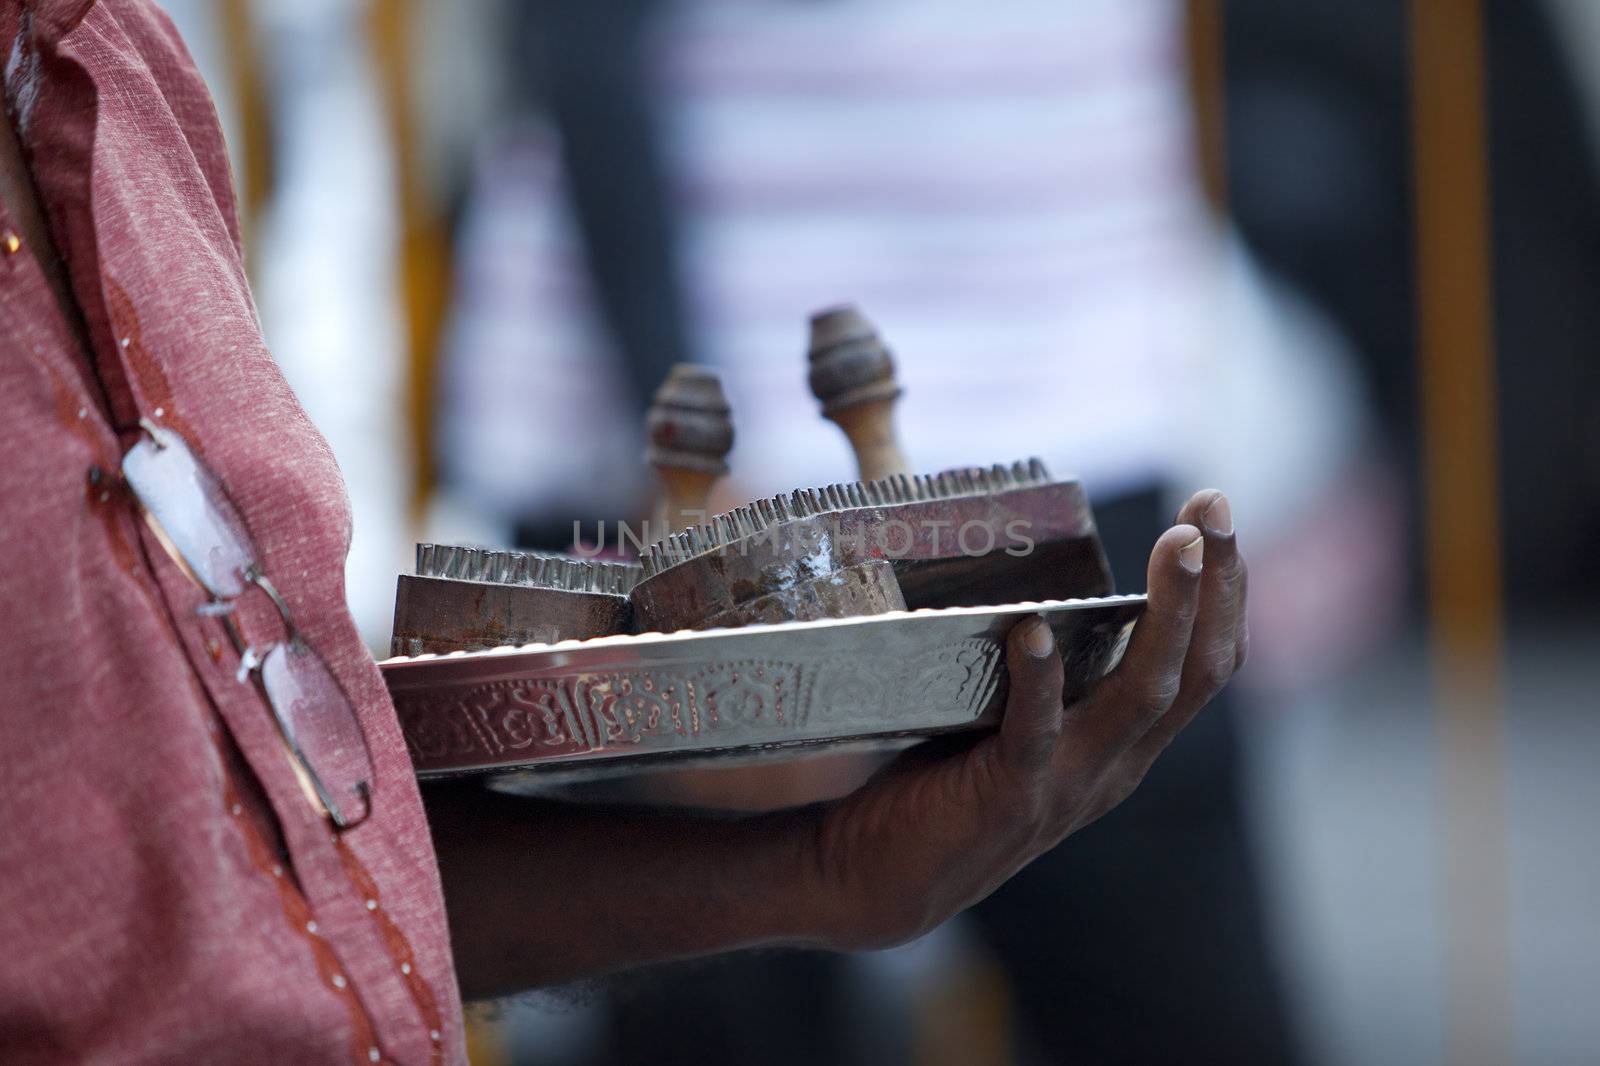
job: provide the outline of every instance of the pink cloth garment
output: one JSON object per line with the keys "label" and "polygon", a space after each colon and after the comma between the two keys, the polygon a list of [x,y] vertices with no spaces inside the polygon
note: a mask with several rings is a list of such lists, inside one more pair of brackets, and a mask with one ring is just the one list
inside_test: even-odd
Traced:
{"label": "pink cloth garment", "polygon": [[[6,103],[86,322],[93,356],[85,356],[29,249],[0,248],[0,772],[0,1062],[464,1063],[461,1017],[435,858],[407,753],[381,679],[344,606],[342,579],[350,516],[338,468],[265,350],[245,275],[223,142],[205,86],[167,18],[144,0],[0,0]],[[305,800],[266,706],[215,620],[196,613],[205,598],[156,543],[114,474],[142,416],[181,434],[220,480],[247,522],[265,572],[285,597],[303,636],[330,666],[360,715],[375,764],[372,817],[341,835]],[[244,632],[273,640],[283,629],[265,595],[252,590],[238,603]],[[17,229],[0,209],[0,235]]]}

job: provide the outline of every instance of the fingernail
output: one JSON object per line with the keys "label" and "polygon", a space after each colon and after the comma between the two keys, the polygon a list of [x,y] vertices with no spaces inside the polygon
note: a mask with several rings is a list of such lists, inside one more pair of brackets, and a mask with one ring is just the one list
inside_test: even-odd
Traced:
{"label": "fingernail", "polygon": [[1230,505],[1226,496],[1219,494],[1203,514],[1202,521],[1207,531],[1217,536],[1226,536],[1233,533],[1233,522]]}
{"label": "fingernail", "polygon": [[1037,658],[1043,658],[1051,654],[1054,648],[1053,636],[1047,623],[1042,618],[1035,618],[1029,623],[1031,627],[1024,635],[1023,643],[1030,654]]}
{"label": "fingernail", "polygon": [[1180,565],[1191,574],[1197,574],[1202,570],[1204,542],[1202,537],[1196,537],[1193,541],[1181,548],[1179,554]]}

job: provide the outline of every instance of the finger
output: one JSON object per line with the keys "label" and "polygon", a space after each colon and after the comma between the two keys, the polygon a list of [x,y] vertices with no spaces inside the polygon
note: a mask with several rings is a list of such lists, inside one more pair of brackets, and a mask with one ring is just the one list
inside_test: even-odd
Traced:
{"label": "finger", "polygon": [[[1219,490],[1204,490],[1195,494],[1180,512],[1181,518],[1201,528],[1205,535],[1205,568],[1203,576],[1200,613],[1197,619],[1197,628],[1206,624],[1208,600],[1214,587],[1225,593],[1233,621],[1231,634],[1234,644],[1234,672],[1242,665],[1248,639],[1247,611],[1248,569],[1237,542],[1230,502]],[[1218,656],[1225,654],[1223,648],[1217,647]]]}
{"label": "finger", "polygon": [[1244,616],[1244,600],[1247,571],[1237,546],[1230,503],[1220,491],[1210,490],[1195,494],[1179,514],[1204,530],[1204,561],[1197,614],[1181,677],[1180,689],[1169,712],[1137,743],[1136,756],[1151,762],[1233,676],[1239,653],[1238,642]]}
{"label": "finger", "polygon": [[[1248,568],[1237,541],[1230,501],[1218,490],[1206,490],[1196,494],[1186,507],[1205,534],[1205,562],[1196,632],[1186,667],[1185,688],[1193,682],[1210,682],[1208,694],[1203,685],[1195,691],[1203,693],[1202,703],[1216,692],[1237,669],[1247,629]],[[1198,636],[1203,631],[1207,642],[1203,643]],[[1188,697],[1180,693],[1180,703]]]}
{"label": "finger", "polygon": [[1248,638],[1247,609],[1248,571],[1237,545],[1230,502],[1220,490],[1209,489],[1198,492],[1180,509],[1178,521],[1198,526],[1206,535],[1205,560],[1205,579],[1209,581],[1231,565],[1239,568],[1236,619],[1234,637],[1236,644],[1235,672],[1241,667],[1247,654]]}
{"label": "finger", "polygon": [[[1226,550],[1240,561],[1240,580],[1238,584],[1238,626],[1233,637],[1239,646],[1235,648],[1234,669],[1235,675],[1245,664],[1245,659],[1250,657],[1250,619],[1245,608],[1245,601],[1250,593],[1250,568],[1244,566],[1234,535],[1234,510],[1225,495],[1215,488],[1203,488],[1179,508],[1175,522],[1186,522],[1206,530],[1206,568],[1219,557],[1220,546],[1213,546],[1212,539],[1227,538]],[[1212,512],[1216,507],[1222,507],[1220,512]]]}
{"label": "finger", "polygon": [[1062,731],[1063,715],[1063,666],[1050,627],[1041,616],[1033,616],[1014,625],[1008,637],[1006,659],[1009,676],[1009,693],[998,739],[1001,761],[1010,769],[1023,774],[1035,772],[1048,764]]}
{"label": "finger", "polygon": [[1148,571],[1148,600],[1120,664],[1088,697],[1068,714],[1065,728],[1071,741],[1062,749],[1095,760],[1126,749],[1163,717],[1179,692],[1184,662],[1195,620],[1201,579],[1204,540],[1199,530],[1192,525],[1178,525],[1166,531],[1153,548]]}

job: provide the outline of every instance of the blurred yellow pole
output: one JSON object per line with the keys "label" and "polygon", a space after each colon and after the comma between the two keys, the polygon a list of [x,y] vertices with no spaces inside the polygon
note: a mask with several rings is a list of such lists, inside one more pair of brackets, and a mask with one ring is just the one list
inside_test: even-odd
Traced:
{"label": "blurred yellow pole", "polygon": [[259,44],[251,11],[253,0],[221,0],[218,9],[218,21],[237,106],[240,142],[239,155],[242,172],[235,176],[241,227],[247,257],[253,255],[255,244],[253,238],[262,210],[271,196],[273,172],[270,109],[264,87]]}
{"label": "blurred yellow pole", "polygon": [[400,210],[400,286],[408,352],[408,419],[413,433],[414,511],[419,517],[434,486],[433,407],[438,342],[446,316],[450,289],[451,249],[440,209],[428,197],[417,163],[418,140],[413,97],[413,28],[418,0],[371,0],[370,33],[393,140]]}
{"label": "blurred yellow pole", "polygon": [[1190,93],[1196,133],[1195,142],[1202,186],[1209,202],[1220,216],[1227,212],[1227,179],[1224,15],[1221,0],[1189,0],[1187,7],[1186,40]]}
{"label": "blurred yellow pole", "polygon": [[1411,0],[1411,26],[1414,181],[1427,569],[1442,804],[1445,1061],[1501,1065],[1513,1059],[1507,854],[1504,820],[1503,717],[1503,620],[1490,241],[1483,18],[1479,0]]}
{"label": "blurred yellow pole", "polygon": [[913,1066],[1010,1066],[1018,1061],[1013,1033],[1015,1027],[1011,978],[991,952],[974,945],[963,945],[956,959],[918,988],[913,1007],[914,1027],[910,1060]]}
{"label": "blurred yellow pole", "polygon": [[[412,431],[414,474],[413,513],[419,517],[434,483],[433,446],[433,387],[438,339],[445,319],[450,288],[451,249],[440,211],[428,196],[417,165],[418,137],[413,95],[414,24],[419,0],[370,0],[368,32],[392,136],[400,219],[399,285],[408,354],[408,418]],[[470,1011],[466,1015],[466,1048],[471,1066],[504,1066],[511,1060],[501,1028],[492,1015]]]}

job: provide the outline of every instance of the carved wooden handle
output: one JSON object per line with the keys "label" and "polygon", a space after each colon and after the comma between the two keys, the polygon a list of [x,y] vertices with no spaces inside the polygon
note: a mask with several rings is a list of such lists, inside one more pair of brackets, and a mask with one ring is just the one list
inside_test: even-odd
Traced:
{"label": "carved wooden handle", "polygon": [[705,521],[708,496],[716,480],[728,472],[726,458],[735,440],[730,410],[717,371],[701,366],[676,363],[658,390],[645,422],[649,441],[645,456],[661,478],[663,492],[652,518],[652,537]]}
{"label": "carved wooden handle", "polygon": [[860,479],[869,480],[911,472],[896,432],[894,407],[902,392],[896,376],[893,358],[870,322],[853,306],[843,306],[815,313],[810,321],[809,382],[812,392],[822,404],[822,414],[845,431],[857,459]]}

